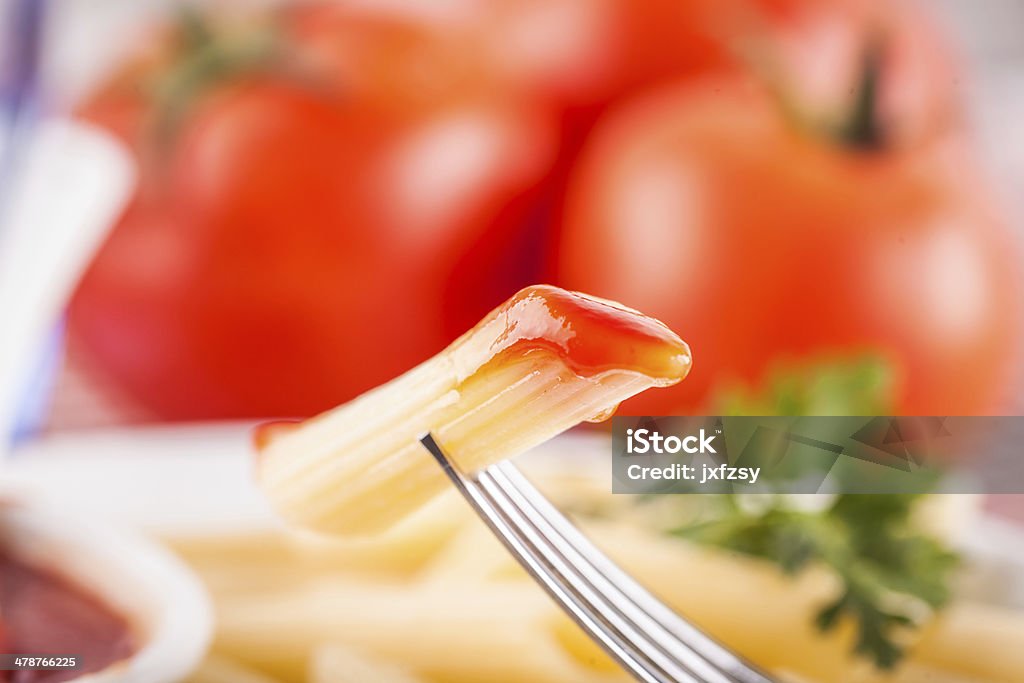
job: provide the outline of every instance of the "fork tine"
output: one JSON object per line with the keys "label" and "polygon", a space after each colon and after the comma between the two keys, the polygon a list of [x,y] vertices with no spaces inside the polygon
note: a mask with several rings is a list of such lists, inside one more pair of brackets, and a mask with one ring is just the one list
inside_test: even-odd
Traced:
{"label": "fork tine", "polygon": [[531,573],[583,628],[639,680],[690,683],[771,683],[769,679],[676,615],[607,558],[539,493],[511,463],[503,462],[478,471],[473,481],[453,465],[429,433],[420,441],[433,454],[451,480],[525,568]]}
{"label": "fork tine", "polygon": [[574,595],[605,625],[642,652],[649,663],[674,681],[730,683],[705,662],[691,652],[687,663],[675,656],[672,646],[665,648],[664,643],[678,644],[669,634],[663,632],[660,642],[652,636],[662,628],[634,603],[618,591],[581,555],[570,547],[568,542],[542,521],[532,507],[525,503],[513,488],[509,490],[497,482],[493,472],[485,470],[478,474],[477,482],[500,509],[530,547]]}
{"label": "fork tine", "polygon": [[427,434],[420,441],[439,463],[446,475],[518,561],[567,612],[571,618],[593,638],[617,661],[637,679],[646,683],[672,683],[677,680],[687,683],[700,683],[694,679],[674,679],[651,663],[642,651],[620,636],[608,630],[588,608],[586,603],[569,588],[558,575],[549,569],[516,528],[482,489],[456,469],[431,435]]}
{"label": "fork tine", "polygon": [[[562,539],[570,556],[579,557],[603,577],[602,586],[608,586],[612,594],[640,609],[646,619],[655,622],[659,628],[651,629],[651,635],[662,648],[710,681],[727,681],[733,683],[771,683],[770,679],[706,634],[683,619],[613,562],[582,533],[508,460],[487,467],[486,472],[496,480],[503,483],[503,487],[523,505],[528,505],[548,526],[542,533]],[[693,661],[695,657],[707,663],[708,669]],[[709,670],[718,676],[709,674]]]}
{"label": "fork tine", "polygon": [[[640,602],[625,592],[596,565],[595,559],[603,558],[608,565],[612,563],[592,545],[576,546],[576,541],[584,537],[559,513],[549,504],[548,516],[557,516],[559,523],[553,524],[540,511],[530,498],[543,498],[528,482],[524,491],[500,469],[492,467],[480,473],[477,480],[485,487],[494,486],[500,487],[521,513],[521,521],[529,525],[533,533],[527,532],[532,540],[536,537],[551,550],[539,549],[564,577],[583,585],[581,591],[600,612],[609,614],[608,620],[614,623],[625,619],[629,634],[637,634],[649,645],[650,657],[676,677],[685,676],[707,683],[735,683],[735,681],[707,660],[702,653],[681,640],[648,612],[644,604],[662,604],[643,590],[646,601]],[[571,528],[575,533],[568,537],[559,527]]]}

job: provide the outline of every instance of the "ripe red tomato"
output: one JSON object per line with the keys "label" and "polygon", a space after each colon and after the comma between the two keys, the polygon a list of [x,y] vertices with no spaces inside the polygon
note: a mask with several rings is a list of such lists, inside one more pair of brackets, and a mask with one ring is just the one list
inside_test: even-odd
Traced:
{"label": "ripe red tomato", "polygon": [[489,0],[475,5],[478,14],[474,22],[478,53],[489,62],[491,68],[544,94],[547,99],[567,108],[600,108],[616,98],[663,79],[698,74],[736,64],[735,56],[719,30],[725,13],[722,8],[731,2],[700,0]]}
{"label": "ripe red tomato", "polygon": [[599,125],[573,177],[558,262],[558,284],[624,302],[661,319],[685,338],[694,352],[694,368],[687,380],[674,388],[644,394],[625,406],[626,413],[657,414],[712,409],[713,396],[733,382],[757,385],[776,362],[880,352],[897,371],[898,411],[907,414],[968,414],[992,410],[1019,342],[1015,254],[974,168],[955,139],[930,137],[910,143],[884,137],[860,148],[794,125],[770,96],[748,83],[716,81],[665,88],[627,105]]}
{"label": "ripe red tomato", "polygon": [[522,83],[565,107],[600,108],[624,96],[668,80],[717,72],[747,72],[754,68],[772,74],[797,98],[812,101],[819,107],[842,105],[858,76],[861,51],[872,37],[886,41],[890,65],[882,108],[909,121],[906,109],[934,111],[951,106],[957,80],[950,74],[955,61],[936,21],[913,0],[483,0],[471,0],[441,17],[450,32],[453,25],[465,27],[465,40],[475,40],[474,51],[490,70]]}
{"label": "ripe red tomato", "polygon": [[863,67],[863,54],[873,43],[884,52],[885,72],[877,97],[876,114],[890,136],[905,139],[933,135],[956,127],[961,116],[959,63],[955,50],[946,37],[939,20],[926,4],[908,0],[755,0],[770,23],[778,27],[778,36],[750,44],[748,50],[753,57],[775,63],[762,64],[794,100],[794,105],[832,116],[847,108],[851,91],[857,88]]}
{"label": "ripe red tomato", "polygon": [[451,317],[475,319],[534,277],[524,261],[483,261],[479,256],[528,247],[528,198],[539,189],[554,159],[555,136],[549,116],[491,80],[476,80],[453,73],[435,42],[395,20],[357,21],[348,32],[360,36],[330,63],[350,70],[318,70],[314,40],[294,46],[316,22],[301,14],[278,38],[277,51],[257,65],[223,70],[168,120],[167,103],[148,98],[145,86],[171,82],[191,48],[172,49],[143,68],[133,63],[81,109],[84,117],[118,132],[137,152],[143,178],[136,197],[85,276],[69,310],[69,332],[112,378],[164,419],[314,414],[396,375],[439,350],[452,338]]}

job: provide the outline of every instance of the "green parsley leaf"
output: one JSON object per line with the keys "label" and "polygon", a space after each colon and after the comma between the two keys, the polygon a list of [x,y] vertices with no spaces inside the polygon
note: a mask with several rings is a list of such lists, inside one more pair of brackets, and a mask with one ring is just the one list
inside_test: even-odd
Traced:
{"label": "green parsley leaf", "polygon": [[720,393],[715,404],[717,408],[716,414],[731,415],[773,416],[832,415],[837,416],[888,415],[894,405],[894,375],[888,363],[874,355],[863,355],[853,358],[824,360],[808,365],[780,365],[764,379],[762,390],[755,392],[744,386],[734,386]]}
{"label": "green parsley leaf", "polygon": [[[822,606],[814,622],[823,632],[832,629],[845,618],[855,622],[857,630],[855,652],[870,659],[880,670],[894,667],[905,653],[900,636],[920,623],[923,616],[949,602],[951,575],[958,563],[957,555],[914,527],[911,516],[921,494],[844,494],[836,496],[823,510],[813,511],[792,508],[786,496],[775,496],[765,510],[751,511],[740,506],[733,496],[718,497],[718,511],[709,521],[670,530],[677,536],[772,561],[792,576],[812,565],[825,566],[839,578],[843,589],[834,601]],[[880,359],[866,356],[849,361],[833,360],[811,366],[784,369],[769,376],[763,392],[735,388],[720,398],[723,415],[885,415],[893,408],[892,370]]]}

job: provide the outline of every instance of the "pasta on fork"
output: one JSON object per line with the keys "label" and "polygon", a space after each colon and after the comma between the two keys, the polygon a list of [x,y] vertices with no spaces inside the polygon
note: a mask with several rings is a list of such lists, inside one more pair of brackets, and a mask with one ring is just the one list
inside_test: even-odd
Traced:
{"label": "pasta on fork", "polygon": [[387,528],[444,489],[447,480],[417,439],[430,431],[464,470],[471,470],[522,453],[579,423],[607,419],[620,402],[648,388],[675,384],[685,377],[692,363],[688,346],[661,322],[616,303],[548,286],[532,286],[519,292],[436,356],[403,375],[339,407],[288,429],[268,429],[259,440],[258,480],[278,510],[287,520],[320,531],[339,534],[369,533]]}

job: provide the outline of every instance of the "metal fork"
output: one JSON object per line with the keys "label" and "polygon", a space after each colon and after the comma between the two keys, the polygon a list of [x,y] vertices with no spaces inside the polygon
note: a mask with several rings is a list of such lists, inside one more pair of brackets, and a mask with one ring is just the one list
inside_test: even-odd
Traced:
{"label": "metal fork", "polygon": [[451,481],[519,562],[591,638],[638,680],[647,683],[772,683],[771,679],[677,615],[610,560],[566,518],[508,461],[503,461],[467,475],[450,459],[431,434],[425,435],[420,442],[433,455]]}

